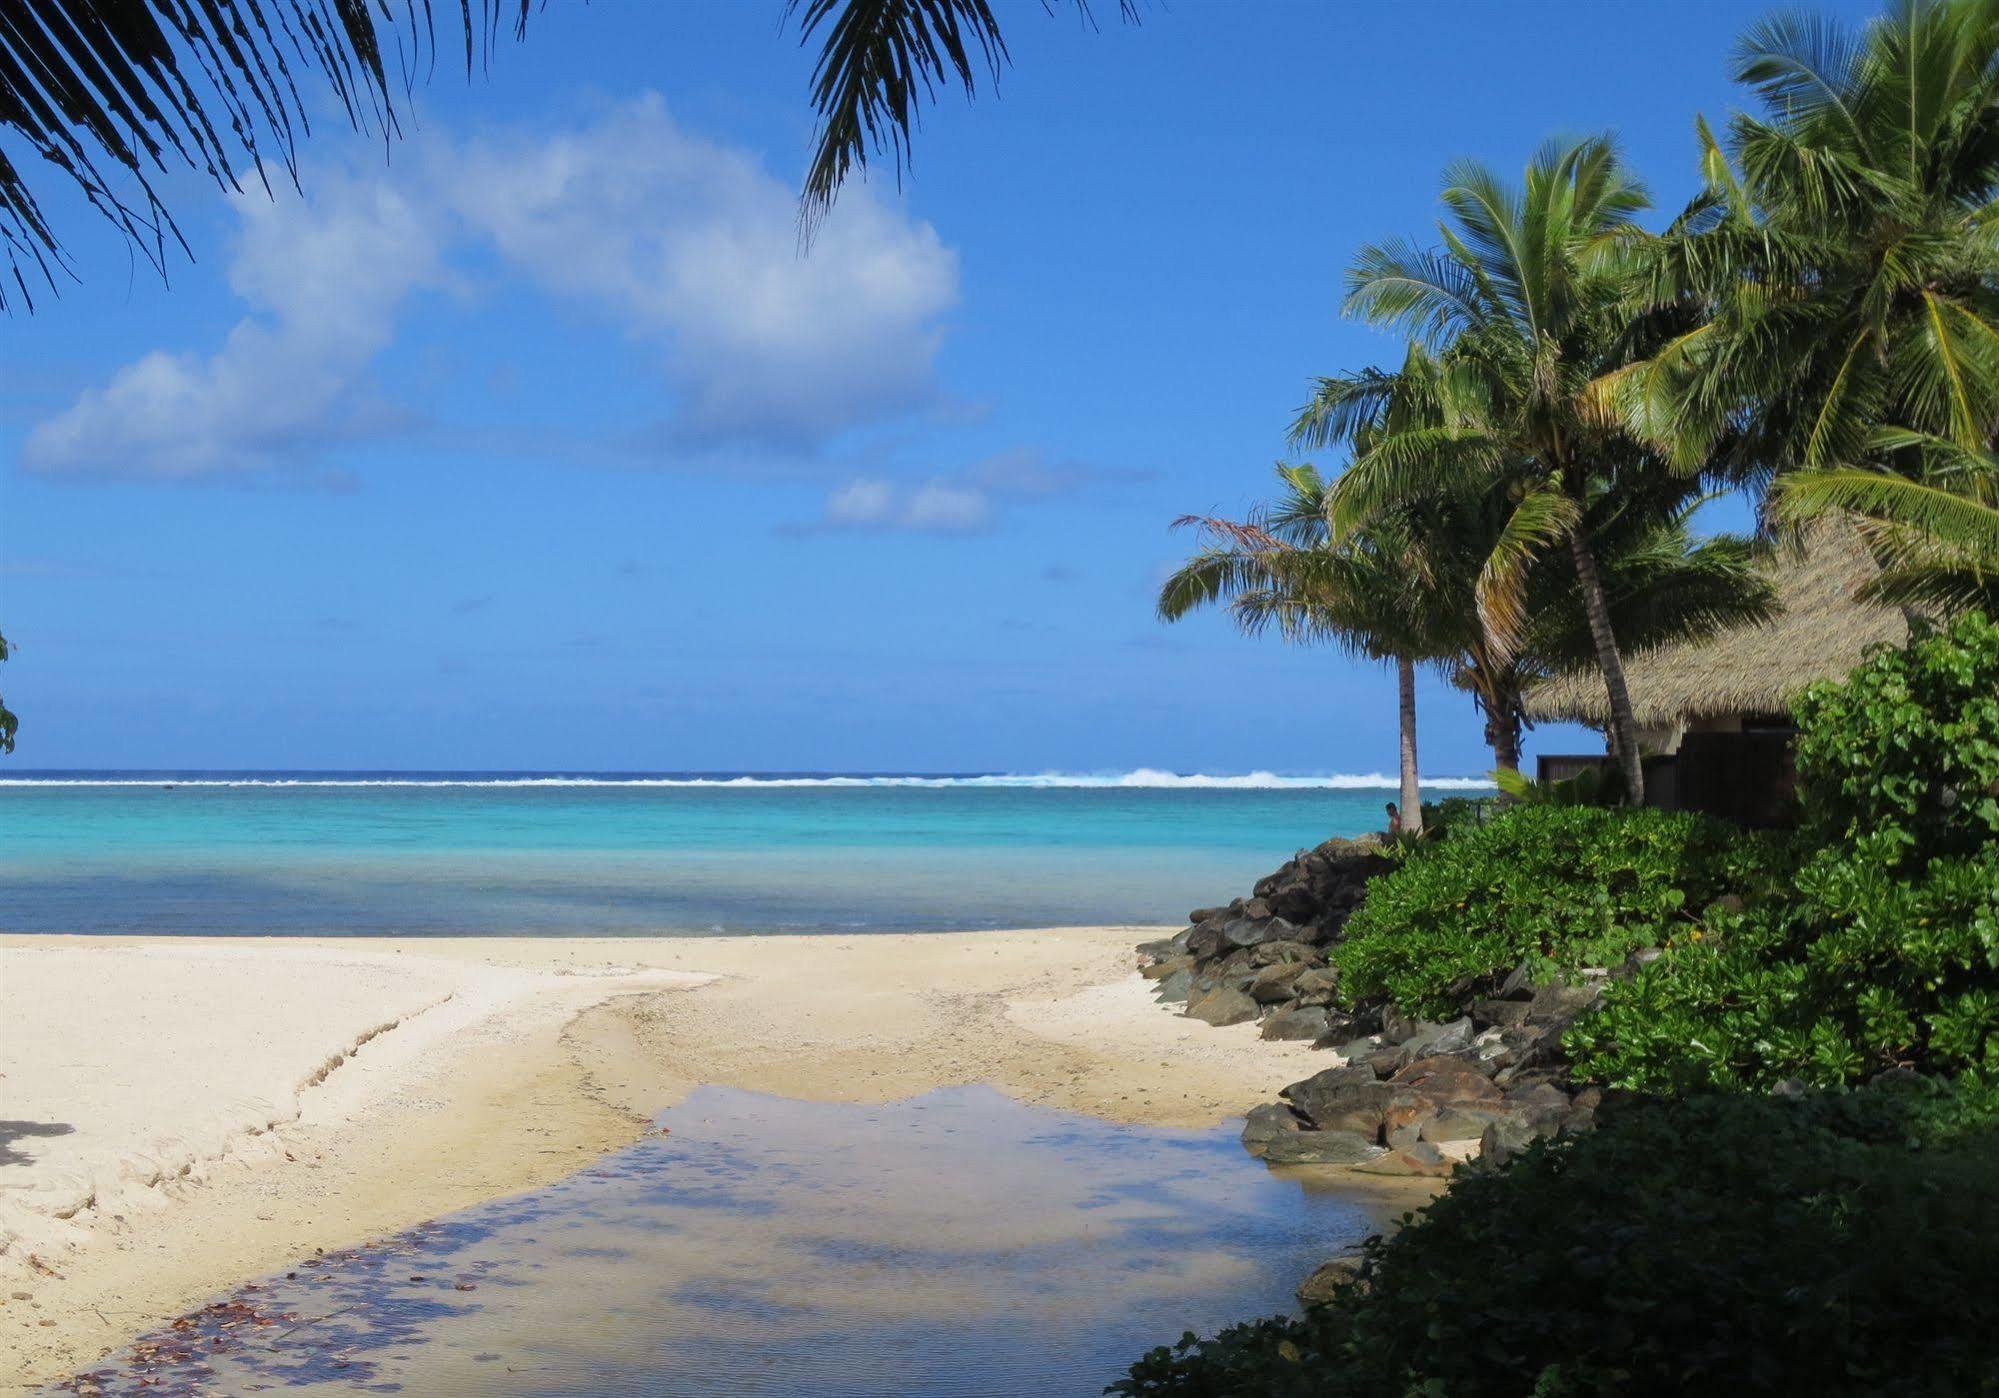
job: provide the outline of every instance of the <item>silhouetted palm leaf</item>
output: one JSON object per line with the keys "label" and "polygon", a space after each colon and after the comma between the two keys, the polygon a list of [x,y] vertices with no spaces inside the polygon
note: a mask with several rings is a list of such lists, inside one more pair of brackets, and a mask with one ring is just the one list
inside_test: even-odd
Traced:
{"label": "silhouetted palm leaf", "polygon": [[[981,68],[994,85],[1010,57],[989,0],[787,0],[786,15],[797,17],[806,40],[823,27],[827,33],[813,77],[813,102],[821,124],[804,187],[802,215],[806,232],[828,210],[849,173],[865,167],[871,154],[889,153],[898,180],[909,161],[911,135],[920,122],[922,104],[934,100],[938,86],[955,84],[972,96]],[[1122,19],[1137,22],[1136,0],[1116,0]],[[1069,0],[1086,23],[1093,21],[1090,0]],[[1053,14],[1058,0],[1041,0],[1043,10]]]}
{"label": "silhouetted palm leaf", "polygon": [[[535,0],[434,0],[450,17],[440,22],[431,0],[8,0],[0,5],[0,127],[18,140],[12,151],[0,143],[0,240],[9,262],[0,284],[0,309],[33,299],[32,282],[52,285],[69,269],[58,229],[37,191],[44,173],[70,185],[164,274],[169,246],[185,244],[154,180],[176,167],[198,170],[232,191],[247,181],[268,185],[271,163],[296,182],[298,138],[311,128],[300,75],[315,74],[329,84],[352,124],[390,137],[398,132],[401,101],[444,46],[461,42],[468,73],[490,52],[504,25],[520,36]],[[807,227],[829,208],[841,182],[875,153],[891,151],[898,174],[907,164],[911,134],[940,83],[973,92],[981,66],[995,80],[1008,55],[989,0],[787,0],[784,14],[798,19],[805,38],[826,34],[812,89],[822,126],[804,188],[802,215]],[[1115,0],[1122,17],[1135,22],[1137,0]],[[42,170],[15,159],[22,150],[46,163]],[[1067,0],[1087,22],[1091,0]],[[1051,14],[1060,0],[1041,0]]]}
{"label": "silhouetted palm leaf", "polygon": [[[181,237],[152,180],[175,167],[195,168],[233,190],[247,177],[268,186],[270,162],[296,180],[296,140],[310,125],[297,74],[313,69],[328,82],[354,125],[391,134],[397,130],[399,101],[419,71],[433,64],[439,38],[428,0],[289,0],[18,0],[0,7],[0,123],[113,223],[163,272],[166,247]],[[8,253],[12,286],[0,280],[0,307],[14,295],[32,305],[29,272],[49,284],[65,265],[61,242],[25,169],[0,146],[0,239]],[[454,0],[468,72],[509,14],[516,34],[525,26],[531,0]]]}

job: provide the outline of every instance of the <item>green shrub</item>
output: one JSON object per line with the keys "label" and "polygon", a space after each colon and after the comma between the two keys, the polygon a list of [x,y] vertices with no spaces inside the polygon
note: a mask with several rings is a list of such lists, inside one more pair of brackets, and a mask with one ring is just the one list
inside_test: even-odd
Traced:
{"label": "green shrub", "polygon": [[1528,960],[1554,970],[1618,963],[1636,948],[1661,945],[1731,885],[1730,868],[1739,836],[1724,824],[1693,815],[1556,806],[1522,806],[1505,811],[1483,825],[1455,827],[1449,839],[1421,849],[1397,869],[1375,879],[1332,954],[1349,1004],[1387,998],[1406,1011],[1431,1016],[1452,1014],[1466,997]]}
{"label": "green shrub", "polygon": [[1802,1101],[1718,1095],[1676,1103],[1640,1102],[1607,1114],[1598,1133],[1539,1145],[1504,1170],[1463,1176],[1416,1220],[1368,1253],[1365,1288],[1350,1287],[1303,1318],[1263,1320],[1147,1354],[1111,1392],[1150,1398],[1309,1398],[1657,1393],[1999,1393],[1999,1288],[1990,1284],[1990,1259],[1999,1253],[1999,1169],[1990,1098],[1920,1080]]}
{"label": "green shrub", "polygon": [[1705,1086],[1763,1088],[1789,1076],[1820,1084],[1850,1083],[1892,1064],[1949,1074],[1972,1070],[1999,1075],[1999,791],[1999,627],[1972,615],[1943,633],[1917,636],[1906,650],[1877,652],[1843,684],[1816,686],[1799,704],[1798,763],[1805,825],[1798,844],[1812,850],[1799,866],[1764,870],[1790,891],[1732,916],[1711,918],[1702,936],[1681,938],[1635,981],[1611,988],[1599,1010],[1570,1029],[1567,1043],[1579,1071],[1618,1086],[1682,1092]]}
{"label": "green shrub", "polygon": [[1823,843],[1847,845],[1907,871],[1936,856],[1969,854],[1999,839],[1999,623],[1973,612],[1941,632],[1919,631],[1904,650],[1880,650],[1841,683],[1815,685],[1797,704],[1799,790],[1808,831]]}

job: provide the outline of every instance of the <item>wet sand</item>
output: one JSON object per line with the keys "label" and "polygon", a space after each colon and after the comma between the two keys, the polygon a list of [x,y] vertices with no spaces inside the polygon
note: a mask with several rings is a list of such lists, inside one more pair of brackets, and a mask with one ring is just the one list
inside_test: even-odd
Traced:
{"label": "wet sand", "polygon": [[[318,1248],[336,1249],[495,1197],[546,1184],[645,1134],[654,1116],[705,1083],[816,1101],[893,1102],[942,1086],[984,1082],[1017,1099],[1133,1124],[1207,1126],[1240,1113],[1329,1059],[1301,1045],[1261,1042],[1250,1025],[1219,1030],[1163,1012],[1133,971],[1132,946],[1152,929],[1086,928],[996,933],[653,939],[258,939],[6,937],[0,946],[0,1373],[24,1383],[80,1369],[122,1340]],[[1396,1182],[1357,1183],[1392,1210],[1423,1195]]]}

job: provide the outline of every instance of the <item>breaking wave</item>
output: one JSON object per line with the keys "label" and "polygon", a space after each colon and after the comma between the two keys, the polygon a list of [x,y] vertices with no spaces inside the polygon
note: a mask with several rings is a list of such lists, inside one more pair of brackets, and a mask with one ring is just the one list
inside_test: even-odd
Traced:
{"label": "breaking wave", "polygon": [[[1282,790],[1395,790],[1398,779],[1384,773],[1287,775],[1260,770],[1244,774],[1179,773],[1157,769],[1141,768],[1117,773],[1073,773],[925,775],[698,773],[666,774],[446,773],[382,773],[68,772],[0,778],[0,788],[95,787],[386,788],[678,788],[701,789],[860,788]],[[1483,777],[1424,777],[1422,785],[1433,790],[1492,790],[1492,784]]]}

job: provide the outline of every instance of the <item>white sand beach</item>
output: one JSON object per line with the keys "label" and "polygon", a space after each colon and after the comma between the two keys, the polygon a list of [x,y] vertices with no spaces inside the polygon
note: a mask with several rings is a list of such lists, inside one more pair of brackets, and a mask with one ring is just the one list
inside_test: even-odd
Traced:
{"label": "white sand beach", "polygon": [[1149,929],[1100,927],[989,933],[637,939],[0,938],[0,1373],[21,1386],[76,1370],[132,1334],[316,1249],[342,1247],[481,1200],[549,1182],[652,1128],[653,1117],[705,1082],[816,1100],[891,1101],[947,1085],[984,1081],[1022,1100],[1138,1124],[1207,1125],[1242,1112],[1328,1060],[1302,1044],[1262,1042],[1251,1025],[1218,1030],[1162,1011],[1134,971],[1133,946]]}

